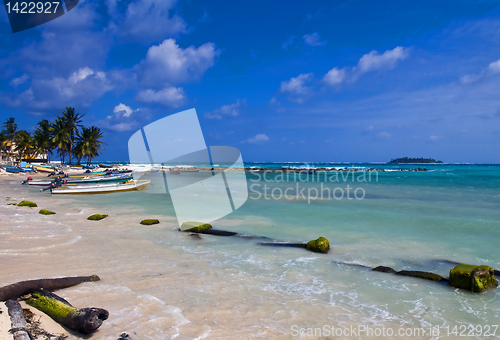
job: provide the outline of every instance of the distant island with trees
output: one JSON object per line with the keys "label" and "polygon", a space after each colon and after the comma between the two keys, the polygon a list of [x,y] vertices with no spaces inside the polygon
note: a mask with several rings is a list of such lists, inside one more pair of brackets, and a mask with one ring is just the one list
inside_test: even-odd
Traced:
{"label": "distant island with trees", "polygon": [[416,158],[406,157],[402,157],[400,158],[391,159],[391,161],[387,163],[390,164],[426,164],[435,163],[440,164],[444,163],[442,161],[438,161],[434,159],[430,158],[422,158],[424,157]]}

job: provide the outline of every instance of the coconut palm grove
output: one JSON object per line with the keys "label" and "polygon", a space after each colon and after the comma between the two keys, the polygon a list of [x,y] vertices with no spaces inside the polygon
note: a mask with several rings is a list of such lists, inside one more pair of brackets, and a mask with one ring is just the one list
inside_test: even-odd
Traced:
{"label": "coconut palm grove", "polygon": [[54,153],[59,155],[62,164],[66,163],[71,164],[74,160],[79,166],[83,161],[90,165],[93,158],[97,157],[103,149],[104,142],[102,141],[103,131],[99,128],[95,126],[86,127],[81,125],[84,114],[75,113],[75,108],[70,107],[66,107],[54,121],[43,119],[36,124],[36,129],[33,133],[19,129],[13,117],[7,118],[3,124],[3,129],[0,133],[0,154],[9,161],[19,162],[23,160],[28,161],[40,158],[46,158],[49,163]]}

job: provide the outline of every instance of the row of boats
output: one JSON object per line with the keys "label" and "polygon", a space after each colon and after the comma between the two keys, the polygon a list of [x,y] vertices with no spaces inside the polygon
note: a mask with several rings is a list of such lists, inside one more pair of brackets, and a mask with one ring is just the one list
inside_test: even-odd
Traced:
{"label": "row of boats", "polygon": [[32,186],[42,187],[41,191],[50,190],[52,194],[99,194],[119,192],[142,190],[146,189],[150,182],[149,180],[134,180],[132,171],[107,171],[105,172],[86,172],[84,173],[60,176],[53,176],[50,178],[42,180],[34,180],[30,177],[22,183]]}

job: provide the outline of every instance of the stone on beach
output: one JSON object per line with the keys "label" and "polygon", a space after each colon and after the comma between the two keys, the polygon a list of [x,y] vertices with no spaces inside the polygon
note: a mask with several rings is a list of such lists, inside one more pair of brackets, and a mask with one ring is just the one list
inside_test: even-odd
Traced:
{"label": "stone on beach", "polygon": [[89,220],[98,221],[103,219],[109,216],[106,214],[94,214],[90,216],[86,219]]}
{"label": "stone on beach", "polygon": [[200,222],[188,221],[183,223],[179,229],[180,231],[195,232],[201,232],[212,228],[211,224]]}
{"label": "stone on beach", "polygon": [[411,271],[403,270],[395,273],[397,275],[407,276],[425,279],[435,281],[441,281],[445,279],[440,275],[433,273],[429,272],[417,271]]}
{"label": "stone on beach", "polygon": [[385,266],[378,266],[374,268],[371,270],[375,271],[387,273],[396,273],[396,272],[393,268]]}
{"label": "stone on beach", "polygon": [[145,225],[149,225],[158,224],[160,223],[158,219],[145,219],[140,222],[140,224]]}
{"label": "stone on beach", "polygon": [[306,246],[306,249],[315,252],[324,253],[328,253],[329,249],[330,249],[329,242],[326,238],[322,237],[317,238],[319,239],[309,241]]}
{"label": "stone on beach", "polygon": [[47,215],[51,215],[56,214],[55,212],[48,210],[44,209],[41,209],[39,212],[39,214]]}
{"label": "stone on beach", "polygon": [[450,270],[449,283],[452,287],[465,289],[474,292],[481,292],[487,289],[498,286],[498,282],[494,276],[494,269],[485,265],[476,265],[460,264]]}
{"label": "stone on beach", "polygon": [[23,207],[21,206],[32,207],[37,207],[37,204],[33,202],[25,200],[24,200],[20,202],[17,206]]}

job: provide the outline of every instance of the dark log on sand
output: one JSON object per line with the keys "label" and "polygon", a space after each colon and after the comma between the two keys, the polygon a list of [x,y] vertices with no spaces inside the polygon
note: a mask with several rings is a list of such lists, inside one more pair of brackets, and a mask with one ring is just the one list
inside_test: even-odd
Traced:
{"label": "dark log on sand", "polygon": [[90,282],[99,281],[100,279],[96,274],[91,276],[69,277],[50,279],[43,279],[23,281],[2,287],[0,287],[0,301],[4,301],[24,295],[38,289],[42,289],[50,291],[61,289],[77,285],[84,282]]}
{"label": "dark log on sand", "polygon": [[9,332],[12,333],[14,340],[29,340],[31,339],[24,317],[23,311],[21,306],[18,301],[13,299],[6,300],[6,305],[8,309],[8,313],[10,317],[11,321],[11,328]]}
{"label": "dark log on sand", "polygon": [[48,315],[54,320],[69,329],[85,334],[89,334],[97,330],[109,316],[108,311],[100,308],[75,308],[67,301],[53,293],[46,291],[38,290],[32,293],[31,297],[26,300],[26,303],[38,309]]}

